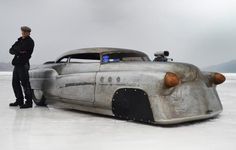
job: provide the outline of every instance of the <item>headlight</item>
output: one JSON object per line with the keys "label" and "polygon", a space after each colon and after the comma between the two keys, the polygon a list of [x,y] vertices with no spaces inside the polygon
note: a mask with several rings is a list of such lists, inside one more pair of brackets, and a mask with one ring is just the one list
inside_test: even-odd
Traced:
{"label": "headlight", "polygon": [[169,88],[177,86],[180,82],[180,80],[178,76],[174,73],[170,72],[167,72],[164,78],[164,81],[165,87]]}
{"label": "headlight", "polygon": [[214,84],[219,85],[217,84],[221,84],[226,80],[225,76],[219,73],[214,73],[212,77],[213,81]]}

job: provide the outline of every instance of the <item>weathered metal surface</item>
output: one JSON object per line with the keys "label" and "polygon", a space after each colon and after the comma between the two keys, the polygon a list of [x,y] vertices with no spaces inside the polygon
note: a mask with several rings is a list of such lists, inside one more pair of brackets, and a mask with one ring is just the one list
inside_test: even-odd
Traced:
{"label": "weathered metal surface", "polygon": [[[210,81],[209,77],[211,73],[203,73],[195,66],[190,64],[167,62],[163,62],[139,61],[141,62],[109,63],[60,63],[46,64],[35,68],[30,71],[30,77],[32,89],[41,90],[46,98],[46,102],[50,104],[59,104],[65,107],[72,107],[80,110],[108,115],[114,115],[112,111],[112,98],[117,90],[126,88],[133,89],[139,89],[147,93],[154,119],[153,124],[172,124],[189,121],[214,117],[222,111],[222,106],[216,91],[216,86]],[[92,53],[96,52],[101,53],[116,53],[127,51],[134,53],[141,53],[137,51],[111,48],[90,48],[86,49],[72,51],[62,55],[61,57],[79,53]],[[169,88],[164,88],[164,79],[166,72],[171,72],[176,74],[181,79],[181,83],[175,87]]]}

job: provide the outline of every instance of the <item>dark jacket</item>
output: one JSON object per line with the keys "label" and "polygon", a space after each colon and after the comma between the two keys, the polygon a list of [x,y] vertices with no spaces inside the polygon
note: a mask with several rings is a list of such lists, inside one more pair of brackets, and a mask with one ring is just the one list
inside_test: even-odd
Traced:
{"label": "dark jacket", "polygon": [[34,47],[34,43],[33,39],[29,36],[24,39],[22,37],[18,38],[18,39],[12,46],[9,51],[10,54],[15,55],[12,61],[12,65],[16,66],[18,65],[22,65],[29,64],[29,59],[30,59],[33,52]]}

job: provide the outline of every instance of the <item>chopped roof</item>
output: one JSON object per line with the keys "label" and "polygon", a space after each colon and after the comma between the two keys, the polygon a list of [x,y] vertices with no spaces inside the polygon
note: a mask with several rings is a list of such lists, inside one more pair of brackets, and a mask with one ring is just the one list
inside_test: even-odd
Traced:
{"label": "chopped roof", "polygon": [[73,50],[67,52],[61,55],[60,58],[68,55],[78,54],[87,53],[108,53],[119,52],[117,53],[121,52],[125,52],[129,53],[127,52],[134,53],[141,53],[145,55],[146,55],[146,54],[140,51],[128,49],[121,48],[117,48],[103,47],[96,47],[92,48],[85,48]]}

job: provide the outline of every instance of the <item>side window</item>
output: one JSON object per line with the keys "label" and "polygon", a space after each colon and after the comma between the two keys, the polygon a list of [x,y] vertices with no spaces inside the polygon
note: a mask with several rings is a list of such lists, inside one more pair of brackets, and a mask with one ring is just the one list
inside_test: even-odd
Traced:
{"label": "side window", "polygon": [[102,63],[106,63],[121,62],[125,62],[140,61],[149,61],[149,59],[146,55],[139,53],[112,53],[108,54],[104,54],[102,57]]}
{"label": "side window", "polygon": [[67,58],[69,57],[65,57],[60,59],[56,62],[59,63],[67,63],[69,59]]}
{"label": "side window", "polygon": [[86,53],[82,54],[77,54],[69,56],[69,63],[96,63],[100,62],[100,54],[98,53]]}

